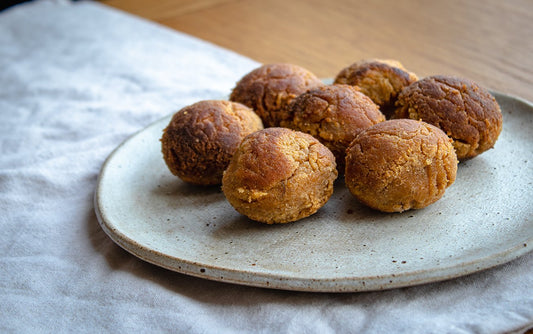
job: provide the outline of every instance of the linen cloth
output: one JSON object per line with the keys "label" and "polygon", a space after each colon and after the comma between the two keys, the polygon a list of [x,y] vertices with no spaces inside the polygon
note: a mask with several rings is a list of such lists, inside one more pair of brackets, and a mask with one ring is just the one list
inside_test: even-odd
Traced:
{"label": "linen cloth", "polygon": [[18,5],[0,14],[0,333],[72,332],[89,333],[129,333],[152,332],[197,333],[486,333],[521,332],[533,325],[533,254],[528,254],[505,265],[461,278],[433,284],[378,292],[334,294],[280,291],[219,283],[175,273],[139,260],[113,243],[101,229],[94,213],[93,196],[100,167],[112,150],[126,138],[155,120],[201,99],[225,97],[240,77],[257,66],[256,62],[216,46],[92,2],[43,1]]}

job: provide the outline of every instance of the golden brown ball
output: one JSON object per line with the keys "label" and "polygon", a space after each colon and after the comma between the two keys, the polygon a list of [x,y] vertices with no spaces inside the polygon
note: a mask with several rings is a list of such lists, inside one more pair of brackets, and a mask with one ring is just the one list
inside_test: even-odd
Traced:
{"label": "golden brown ball", "polygon": [[300,95],[291,102],[287,109],[287,119],[281,123],[282,126],[301,131],[312,135],[330,149],[335,156],[339,173],[344,173],[345,150],[360,131],[385,120],[377,105],[368,97],[352,86],[346,85],[328,85],[316,88]]}
{"label": "golden brown ball", "polygon": [[453,139],[453,144],[459,160],[464,160],[472,158],[493,147],[502,129],[503,118],[499,105],[493,96],[485,89],[481,87],[471,80],[449,76],[437,75],[424,78],[405,88],[399,96],[394,118],[408,118],[427,122],[440,128]]}
{"label": "golden brown ball", "polygon": [[261,120],[250,108],[238,103],[219,100],[205,100],[185,107],[173,115],[172,119],[165,129],[161,140],[163,157],[169,170],[185,182],[201,185],[216,185],[221,183],[223,172],[228,165],[230,160],[243,138],[250,133],[263,129]]}
{"label": "golden brown ball", "polygon": [[252,71],[246,75],[237,83],[230,96],[231,101],[239,102],[253,109],[261,118],[265,127],[279,126],[284,117],[283,108],[294,98],[309,89],[315,88],[323,84],[313,73],[299,66],[291,64],[266,64]]}
{"label": "golden brown ball", "polygon": [[352,194],[363,203],[374,209],[386,212],[401,212],[406,210],[423,208],[433,203],[442,197],[446,189],[455,181],[458,161],[450,139],[441,129],[424,122],[407,119],[384,121],[361,132],[347,148],[345,183]]}
{"label": "golden brown ball", "polygon": [[345,68],[339,72],[335,79],[335,83],[353,85],[359,88],[361,92],[370,97],[380,108],[380,110],[389,118],[394,110],[394,105],[398,95],[403,88],[418,80],[418,77],[414,73],[407,71],[399,61],[393,60],[383,60],[375,59],[373,60],[363,60],[355,63]]}
{"label": "golden brown ball", "polygon": [[237,211],[253,220],[269,224],[276,223],[286,223],[301,219],[313,214],[326,203],[333,193],[333,185],[337,175],[335,160],[331,151],[313,137],[307,134],[285,128],[272,127],[253,133],[244,139],[236,152],[223,176],[222,189],[228,201]]}

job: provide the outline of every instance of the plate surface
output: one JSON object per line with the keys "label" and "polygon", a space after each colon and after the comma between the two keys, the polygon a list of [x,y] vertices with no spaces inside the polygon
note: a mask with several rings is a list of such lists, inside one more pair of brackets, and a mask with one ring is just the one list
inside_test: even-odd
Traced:
{"label": "plate surface", "polygon": [[408,211],[400,214],[387,214],[373,211],[358,203],[345,187],[342,179],[336,182],[334,194],[328,203],[313,216],[294,223],[278,225],[266,225],[252,221],[239,214],[229,205],[219,187],[199,187],[185,184],[169,172],[163,161],[159,139],[171,116],[161,119],[128,139],[109,156],[101,170],[95,196],[95,206],[100,225],[113,241],[137,257],[165,268],[186,274],[214,280],[254,286],[301,291],[348,292],[378,290],[408,286],[454,278],[505,263],[533,249],[533,105],[525,100],[493,92],[502,108],[504,118],[503,129],[495,148],[459,165],[457,180],[439,201],[424,209]]}

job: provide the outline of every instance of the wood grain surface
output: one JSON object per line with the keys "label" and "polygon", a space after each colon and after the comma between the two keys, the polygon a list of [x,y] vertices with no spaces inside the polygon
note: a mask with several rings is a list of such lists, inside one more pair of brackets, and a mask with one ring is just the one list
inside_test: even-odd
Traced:
{"label": "wood grain surface", "polygon": [[444,1],[414,0],[393,1],[389,0],[362,1],[344,0],[325,1],[319,0],[187,0],[103,0],[102,3],[121,9],[235,51],[263,63],[284,62],[297,64],[306,68],[323,78],[335,76],[340,69],[358,60],[366,58],[380,58],[397,59],[407,68],[422,77],[434,74],[450,74],[469,78],[488,88],[519,96],[533,101],[533,0]]}

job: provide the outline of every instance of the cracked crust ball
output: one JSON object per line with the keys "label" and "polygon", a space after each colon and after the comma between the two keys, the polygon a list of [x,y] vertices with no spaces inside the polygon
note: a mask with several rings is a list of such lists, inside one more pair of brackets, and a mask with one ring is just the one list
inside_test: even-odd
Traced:
{"label": "cracked crust ball", "polygon": [[310,89],[324,85],[316,76],[307,70],[296,65],[288,64],[268,64],[260,67],[247,74],[237,83],[230,96],[231,101],[239,102],[253,109],[261,118],[265,127],[272,127],[279,126],[281,121],[286,117],[283,109],[292,99]]}
{"label": "cracked crust ball", "polygon": [[423,78],[407,87],[399,95],[394,118],[408,118],[427,122],[440,128],[453,139],[453,145],[459,160],[464,160],[472,158],[493,147],[502,129],[503,118],[500,108],[496,100],[487,90],[479,86],[471,80],[439,75]]}
{"label": "cracked crust ball", "polygon": [[336,77],[334,82],[340,84],[348,84],[358,87],[360,91],[372,99],[372,101],[378,105],[387,118],[390,118],[394,110],[394,105],[398,95],[402,89],[418,80],[418,77],[413,73],[406,70],[401,63],[395,60],[364,60],[353,64],[341,70]]}
{"label": "cracked crust ball", "polygon": [[272,127],[253,133],[245,138],[236,152],[223,176],[222,189],[228,201],[237,211],[253,220],[269,224],[278,223],[287,223],[304,218],[313,214],[327,202],[333,193],[333,185],[337,175],[335,160],[330,150],[313,137],[307,134],[285,128]]}
{"label": "cracked crust ball", "polygon": [[360,131],[385,120],[377,105],[368,97],[358,91],[353,86],[345,85],[328,85],[314,89],[300,95],[289,104],[288,109],[289,118],[281,123],[281,126],[301,131],[312,135],[332,151],[336,159],[338,171],[344,173],[345,150]]}
{"label": "cracked crust ball", "polygon": [[167,166],[172,173],[184,181],[189,183],[201,185],[216,185],[221,183],[223,172],[228,165],[230,160],[243,138],[250,133],[263,129],[262,121],[251,109],[241,104],[228,101],[216,100],[199,101],[182,109],[174,114],[161,139],[163,157]]}
{"label": "cracked crust ball", "polygon": [[450,139],[442,130],[425,122],[406,119],[385,121],[365,130],[359,134],[347,149],[345,183],[352,194],[360,201],[370,207],[385,212],[401,212],[411,209],[418,209],[423,208],[437,201],[443,196],[445,189],[455,181],[458,161]]}

